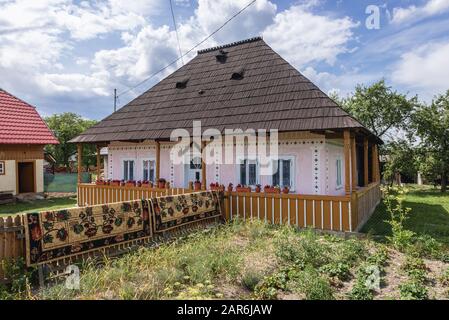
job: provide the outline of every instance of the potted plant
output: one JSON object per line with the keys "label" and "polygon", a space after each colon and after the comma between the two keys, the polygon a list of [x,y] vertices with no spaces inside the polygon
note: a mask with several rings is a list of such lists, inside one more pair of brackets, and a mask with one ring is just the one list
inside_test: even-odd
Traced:
{"label": "potted plant", "polygon": [[162,178],[158,180],[158,188],[163,189],[165,189],[166,180],[163,178]]}
{"label": "potted plant", "polygon": [[134,180],[128,180],[125,185],[125,186],[130,187],[134,187],[136,184]]}
{"label": "potted plant", "polygon": [[125,181],[123,180],[120,181],[120,186],[125,186]]}
{"label": "potted plant", "polygon": [[279,194],[280,192],[281,191],[279,187],[277,187],[266,185],[264,188],[264,192],[267,193],[274,193]]}
{"label": "potted plant", "polygon": [[105,181],[104,181],[100,179],[98,181],[97,179],[95,183],[97,184],[95,185],[105,185]]}
{"label": "potted plant", "polygon": [[244,186],[240,184],[238,184],[236,188],[236,191],[239,192],[251,192],[251,188],[249,187]]}
{"label": "potted plant", "polygon": [[283,190],[282,188],[282,193],[287,194],[289,193],[289,187],[288,186],[284,186]]}
{"label": "potted plant", "polygon": [[227,191],[230,192],[234,191],[233,190],[233,184],[231,183],[230,182],[227,188]]}
{"label": "potted plant", "polygon": [[255,188],[255,192],[258,193],[262,192],[261,191],[261,185],[259,184],[257,184]]}
{"label": "potted plant", "polygon": [[148,188],[149,187],[149,183],[151,183],[147,180],[143,180],[141,183],[142,188],[143,187],[147,187]]}
{"label": "potted plant", "polygon": [[194,191],[200,191],[201,189],[201,182],[197,180],[197,181],[194,182]]}
{"label": "potted plant", "polygon": [[138,187],[142,187],[142,181],[138,180],[136,183],[137,188]]}

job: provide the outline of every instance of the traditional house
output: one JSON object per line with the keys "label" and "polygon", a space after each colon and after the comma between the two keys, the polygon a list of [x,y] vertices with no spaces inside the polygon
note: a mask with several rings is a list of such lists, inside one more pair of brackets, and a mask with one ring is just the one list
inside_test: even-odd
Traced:
{"label": "traditional house", "polygon": [[44,147],[47,144],[58,144],[57,140],[39,115],[34,107],[14,96],[4,90],[0,89],[0,192],[15,194],[24,193],[36,193],[44,191],[43,181]]}
{"label": "traditional house", "polygon": [[[204,187],[215,182],[226,185],[248,185],[254,188],[256,184],[287,186],[292,193],[326,195],[340,195],[349,194],[351,190],[378,179],[377,145],[382,141],[345,111],[310,81],[294,68],[258,37],[200,51],[196,57],[153,87],[76,138],[71,142],[82,143],[96,143],[99,147],[108,146],[107,178],[117,180],[156,180],[163,177],[174,187],[187,187],[189,182],[197,180],[202,181]],[[193,121],[201,121],[203,129],[216,128],[223,133],[225,129],[279,129],[279,170],[271,176],[259,176],[258,160],[248,160],[241,156],[234,165],[227,164],[206,166],[200,161],[182,165],[174,165],[169,153],[174,144],[169,140],[173,129],[183,128],[192,131]]]}

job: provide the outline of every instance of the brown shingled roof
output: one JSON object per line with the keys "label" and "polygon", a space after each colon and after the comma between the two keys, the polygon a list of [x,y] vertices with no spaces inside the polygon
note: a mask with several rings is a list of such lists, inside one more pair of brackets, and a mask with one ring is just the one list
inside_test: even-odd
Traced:
{"label": "brown shingled roof", "polygon": [[[350,116],[316,86],[281,57],[260,38],[254,38],[226,45],[199,51],[196,57],[143,94],[132,101],[71,141],[72,142],[103,142],[123,140],[168,139],[172,130],[178,128],[184,128],[191,131],[193,120],[201,120],[203,129],[213,127],[223,131],[227,128],[277,129],[281,131],[293,131],[358,128],[368,132],[357,120]],[[243,71],[243,78],[238,80],[230,78],[238,70]],[[220,50],[226,49],[225,63],[215,57],[220,54]],[[186,82],[186,88],[176,88],[177,82]]]}

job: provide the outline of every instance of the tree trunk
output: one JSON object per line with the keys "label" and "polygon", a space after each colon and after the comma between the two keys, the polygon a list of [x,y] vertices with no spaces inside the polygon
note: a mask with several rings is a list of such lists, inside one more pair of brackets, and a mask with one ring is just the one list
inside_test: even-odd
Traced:
{"label": "tree trunk", "polygon": [[447,188],[447,172],[445,169],[442,173],[441,178],[441,192],[444,193],[446,192]]}

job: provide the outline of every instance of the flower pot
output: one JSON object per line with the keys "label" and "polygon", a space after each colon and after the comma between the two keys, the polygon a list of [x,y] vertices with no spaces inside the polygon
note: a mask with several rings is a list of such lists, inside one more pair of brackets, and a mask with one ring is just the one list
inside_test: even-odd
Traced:
{"label": "flower pot", "polygon": [[195,182],[194,185],[194,191],[200,191],[201,189],[201,182]]}
{"label": "flower pot", "polygon": [[255,191],[256,193],[260,193],[261,191],[261,187],[260,186],[256,186]]}
{"label": "flower pot", "polygon": [[239,192],[251,192],[251,188],[249,187],[236,187],[236,191]]}
{"label": "flower pot", "polygon": [[161,182],[162,181],[158,182],[158,188],[163,189],[165,189],[166,182],[165,181]]}
{"label": "flower pot", "polygon": [[288,187],[284,187],[282,190],[282,193],[287,194],[289,193],[289,188]]}

